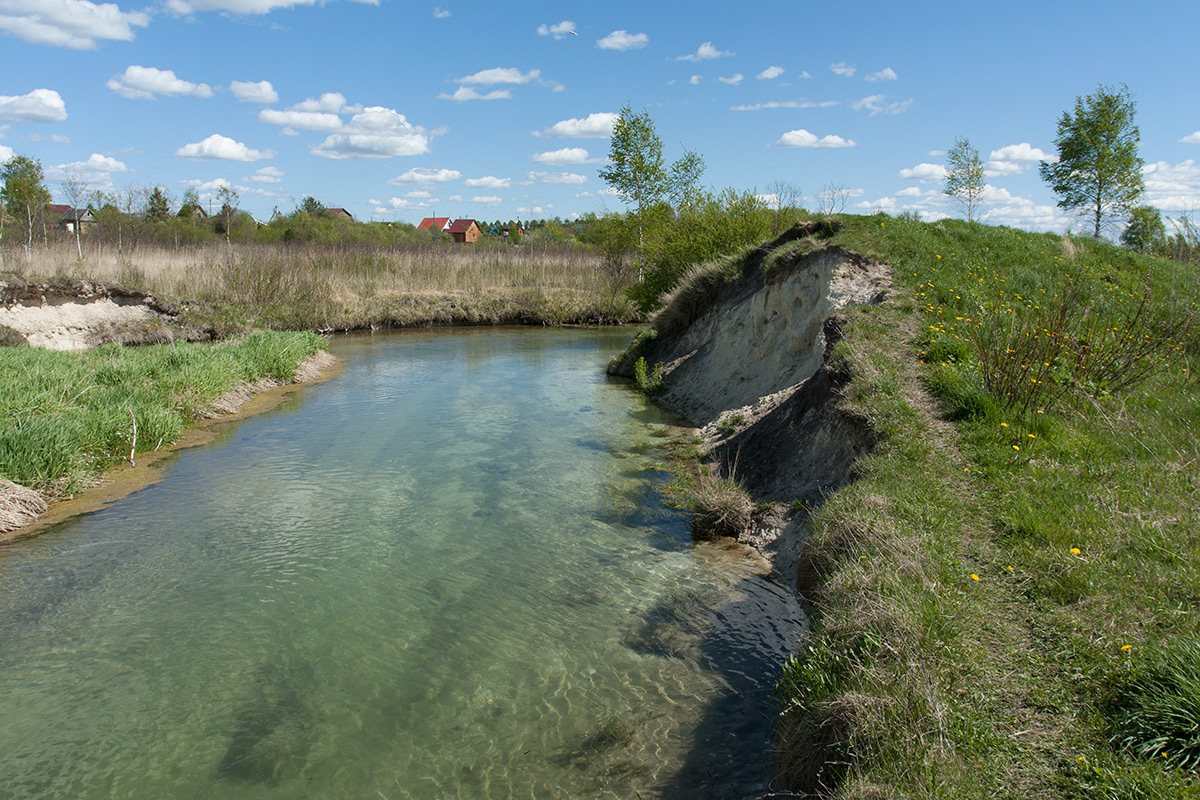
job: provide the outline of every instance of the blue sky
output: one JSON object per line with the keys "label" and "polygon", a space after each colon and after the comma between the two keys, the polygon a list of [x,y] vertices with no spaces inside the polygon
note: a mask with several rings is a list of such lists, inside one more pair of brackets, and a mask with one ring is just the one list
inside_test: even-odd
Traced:
{"label": "blue sky", "polygon": [[670,162],[688,148],[706,158],[705,185],[766,193],[774,180],[799,188],[809,208],[826,186],[845,189],[848,211],[914,211],[930,219],[961,213],[942,195],[944,154],[957,136],[967,136],[989,165],[983,220],[1037,230],[1082,229],[1037,176],[1037,160],[1052,157],[1057,119],[1100,84],[1126,84],[1136,100],[1149,201],[1169,216],[1200,212],[1200,65],[1195,50],[1200,2],[1015,2],[710,3],[499,4],[384,0],[157,0],[96,4],[82,0],[0,0],[0,160],[17,153],[40,158],[57,202],[68,172],[107,192],[159,184],[176,198],[192,187],[206,200],[223,184],[237,190],[242,207],[262,220],[310,195],[364,219],[415,222],[428,215],[498,219],[562,216],[623,207],[596,176],[608,151],[612,119],[624,104],[650,112]]}

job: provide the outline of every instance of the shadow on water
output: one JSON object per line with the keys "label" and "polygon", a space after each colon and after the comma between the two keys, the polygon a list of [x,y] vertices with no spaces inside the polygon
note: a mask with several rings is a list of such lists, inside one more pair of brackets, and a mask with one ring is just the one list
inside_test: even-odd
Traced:
{"label": "shadow on water", "polygon": [[306,700],[315,689],[315,677],[310,664],[302,661],[290,665],[279,659],[258,667],[252,675],[233,723],[231,742],[217,768],[217,778],[244,783],[256,783],[274,786],[280,781],[298,776],[306,761],[315,735],[314,715]]}

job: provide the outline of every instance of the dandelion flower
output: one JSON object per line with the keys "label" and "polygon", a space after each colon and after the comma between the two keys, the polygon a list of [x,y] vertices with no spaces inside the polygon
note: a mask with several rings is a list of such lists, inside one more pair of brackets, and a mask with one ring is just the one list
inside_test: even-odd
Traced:
{"label": "dandelion flower", "polygon": [[1125,644],[1127,645],[1124,645],[1120,648],[1122,652],[1126,652],[1130,650],[1133,646],[1129,644]]}
{"label": "dandelion flower", "polygon": [[1002,427],[1008,427],[1007,423],[1001,422],[1000,425]]}
{"label": "dandelion flower", "polygon": [[978,575],[974,573],[972,573],[970,577],[971,577],[971,579],[975,581],[979,581],[980,579]]}
{"label": "dandelion flower", "polygon": [[1015,450],[1019,451],[1020,449],[1020,447],[1019,446],[1014,444],[1012,447]]}
{"label": "dandelion flower", "polygon": [[1081,549],[1077,547],[1070,548],[1070,552],[1075,555],[1080,555],[1081,553]]}
{"label": "dandelion flower", "polygon": [[1009,566],[1006,566],[1006,571],[1011,573],[1012,571],[1013,573],[1013,568],[1011,565],[1007,565]]}

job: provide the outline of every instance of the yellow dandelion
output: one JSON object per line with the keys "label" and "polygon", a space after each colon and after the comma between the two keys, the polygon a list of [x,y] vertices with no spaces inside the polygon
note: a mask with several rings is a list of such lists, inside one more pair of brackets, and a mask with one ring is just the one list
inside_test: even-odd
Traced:
{"label": "yellow dandelion", "polygon": [[1033,439],[1037,438],[1036,437],[1034,434],[1030,433],[1031,434],[1027,434],[1028,438]]}
{"label": "yellow dandelion", "polygon": [[1070,552],[1075,555],[1080,555],[1081,553],[1081,549],[1077,547],[1070,548]]}
{"label": "yellow dandelion", "polygon": [[1009,566],[1006,566],[1006,571],[1011,573],[1012,571],[1013,573],[1013,568],[1011,565],[1007,565]]}
{"label": "yellow dandelion", "polygon": [[1125,644],[1127,645],[1124,645],[1120,648],[1122,652],[1126,652],[1130,650],[1133,646],[1129,644]]}
{"label": "yellow dandelion", "polygon": [[1020,449],[1020,447],[1019,446],[1014,444],[1012,447],[1015,450],[1019,451]]}
{"label": "yellow dandelion", "polygon": [[980,579],[978,575],[974,573],[972,573],[970,577],[971,577],[971,579],[975,581],[979,581]]}
{"label": "yellow dandelion", "polygon": [[1007,423],[1000,422],[1000,427],[1008,427]]}

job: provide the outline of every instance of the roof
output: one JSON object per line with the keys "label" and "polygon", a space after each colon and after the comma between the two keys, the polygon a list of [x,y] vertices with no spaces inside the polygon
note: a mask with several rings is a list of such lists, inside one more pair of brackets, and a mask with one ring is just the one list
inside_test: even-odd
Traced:
{"label": "roof", "polygon": [[91,210],[87,208],[72,208],[69,206],[64,206],[65,210],[60,216],[60,222],[85,221],[91,221],[93,217]]}
{"label": "roof", "polygon": [[430,229],[444,230],[450,222],[450,217],[444,217],[442,218],[434,217],[424,218],[417,226],[417,230]]}
{"label": "roof", "polygon": [[353,220],[353,215],[347,210],[343,208],[337,207],[335,208],[326,208],[324,213],[331,215],[343,215]]}
{"label": "roof", "polygon": [[51,214],[61,216],[72,210],[72,206],[65,204],[50,204],[46,206],[46,210]]}
{"label": "roof", "polygon": [[478,228],[478,223],[472,219],[458,219],[453,222],[449,228],[448,233],[466,233],[473,224]]}

